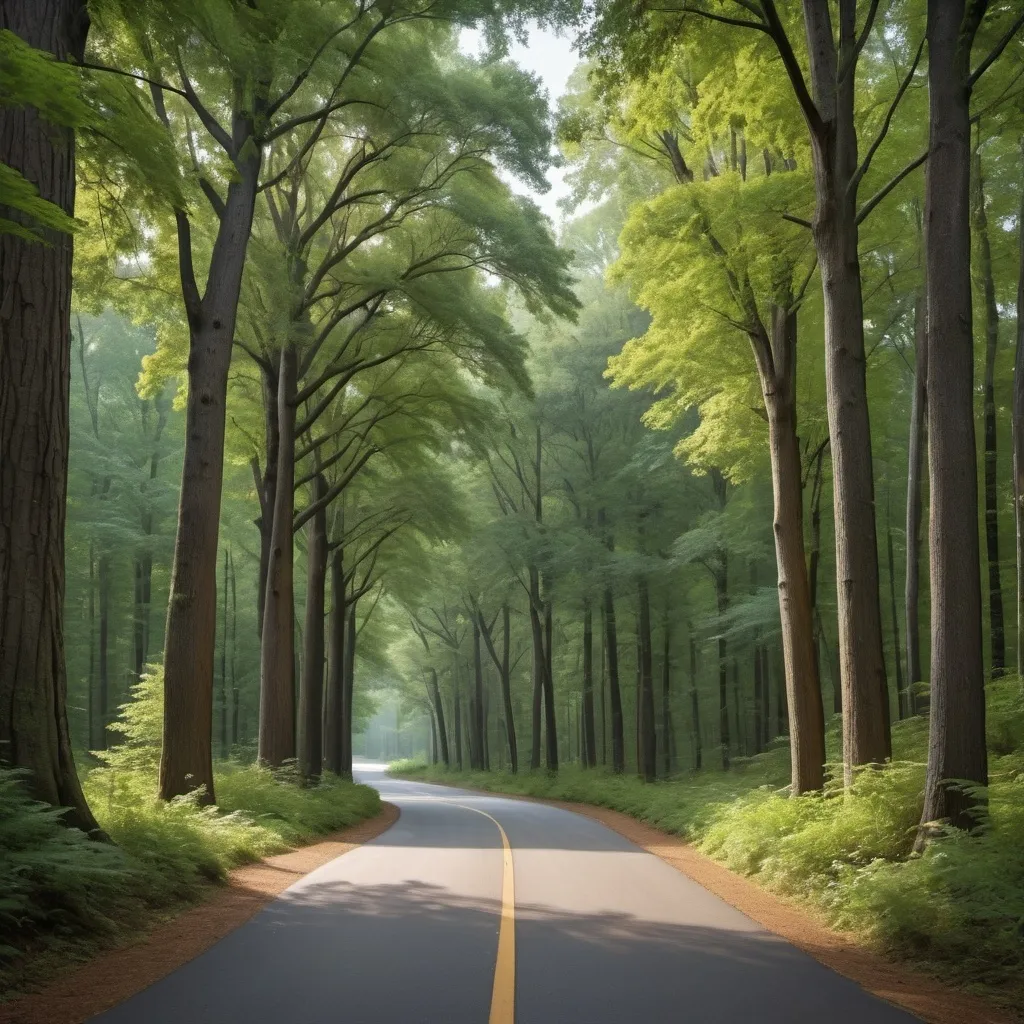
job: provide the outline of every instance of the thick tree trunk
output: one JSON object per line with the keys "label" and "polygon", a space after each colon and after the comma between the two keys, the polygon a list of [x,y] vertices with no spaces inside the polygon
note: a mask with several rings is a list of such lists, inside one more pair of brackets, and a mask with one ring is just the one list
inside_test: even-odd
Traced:
{"label": "thick tree trunk", "polygon": [[839,643],[842,693],[845,779],[850,783],[855,766],[886,761],[892,750],[884,710],[887,693],[881,620],[870,425],[867,400],[862,291],[858,248],[857,189],[851,184],[858,165],[854,96],[856,77],[853,68],[841,76],[837,69],[839,61],[856,60],[851,51],[855,37],[856,5],[849,0],[840,5],[840,54],[836,52],[829,7],[818,0],[803,0],[815,101],[822,121],[811,129],[812,157],[817,199],[813,230],[824,294],[826,399],[832,455]]}
{"label": "thick tree trunk", "polygon": [[344,571],[344,548],[340,545],[335,548],[330,561],[330,582],[332,602],[328,628],[328,666],[324,705],[323,727],[324,743],[324,762],[327,769],[339,777],[342,772],[342,742],[345,641],[347,614]]}
{"label": "thick tree trunk", "polygon": [[[307,582],[305,614],[303,668],[300,680],[298,708],[298,760],[299,770],[305,779],[317,779],[321,776],[323,761],[324,626],[325,616],[325,596],[328,559],[327,514],[325,505],[317,510],[309,522],[307,545]],[[321,502],[326,493],[328,485],[321,474],[314,479],[311,498],[315,502]]]}
{"label": "thick tree trunk", "polygon": [[974,32],[964,28],[965,0],[928,0],[930,150],[926,171],[928,314],[929,333],[928,392],[931,594],[931,689],[929,755],[922,823],[945,820],[962,829],[976,824],[977,798],[950,780],[987,784],[976,458],[973,410],[973,356],[969,197],[970,159],[970,50]]}
{"label": "thick tree trunk", "polygon": [[895,563],[892,527],[889,512],[889,504],[887,499],[886,537],[887,541],[887,555],[892,628],[893,634],[897,706],[902,719],[904,685],[902,665],[902,654],[900,642]]}
{"label": "thick tree trunk", "polygon": [[908,715],[916,715],[919,710],[915,687],[923,681],[920,633],[920,558],[923,512],[922,483],[922,465],[927,442],[927,376],[928,354],[927,309],[927,288],[925,283],[915,300],[915,364],[908,451],[908,471],[907,475],[905,607],[907,660],[905,707]]}
{"label": "thick tree trunk", "polygon": [[430,667],[430,694],[436,722],[437,739],[439,743],[441,760],[446,768],[450,768],[450,756],[443,704],[441,697],[436,669]]}
{"label": "thick tree trunk", "polygon": [[596,767],[596,734],[595,725],[593,655],[593,632],[591,600],[587,596],[584,600],[583,617],[583,666],[582,723],[584,753],[583,764],[588,768]]}
{"label": "thick tree trunk", "polygon": [[[70,236],[52,236],[46,245],[0,233],[0,642],[0,761],[29,770],[26,782],[34,798],[69,809],[63,820],[88,832],[97,828],[79,784],[72,753],[66,707],[67,682],[63,632],[64,568],[70,367],[70,320],[72,241]],[[74,212],[75,162],[73,133],[45,123],[34,108],[0,108],[0,161],[12,167],[37,187],[42,198],[54,203],[69,215]],[[82,0],[11,0],[0,6],[0,27],[62,60],[82,61],[90,19]]]}
{"label": "thick tree trunk", "polygon": [[[261,513],[256,522],[260,535],[260,554],[257,593],[257,633],[262,637],[267,581],[269,571],[274,509],[276,500],[280,434],[280,423],[278,413],[278,401],[279,379],[278,368],[269,359],[261,368],[261,376],[265,429],[266,465],[261,479],[257,480]],[[255,471],[258,477],[258,464],[254,462]]]}
{"label": "thick tree trunk", "polygon": [[[1019,269],[1016,310],[1017,316],[1017,329],[1013,384],[1012,421],[1013,429],[1013,489],[1015,516],[1015,540],[1017,571],[1017,670],[1019,675],[1024,675],[1024,187],[1021,191],[1021,204],[1018,214],[1019,252]],[[1020,144],[1021,166],[1024,167],[1024,135]]]}
{"label": "thick tree trunk", "polygon": [[295,656],[293,575],[294,553],[293,539],[296,411],[293,402],[296,387],[297,353],[293,345],[288,345],[281,349],[277,411],[279,437],[276,488],[271,531],[271,543],[265,594],[264,619],[260,651],[259,761],[270,767],[278,767],[295,756]]}
{"label": "thick tree trunk", "polygon": [[[165,636],[164,667],[165,708],[159,791],[165,800],[203,787],[203,802],[214,802],[211,737],[216,616],[216,580],[219,525],[223,475],[227,382],[246,249],[252,226],[260,159],[257,151],[250,159],[236,161],[237,177],[231,182],[211,256],[204,297],[189,312],[190,334],[184,458]],[[179,250],[190,253],[191,241],[181,229],[186,217],[179,216]]]}
{"label": "thick tree trunk", "polygon": [[642,576],[637,581],[637,592],[639,609],[640,657],[640,702],[638,713],[640,728],[638,758],[638,773],[648,782],[655,781],[657,774],[656,728],[654,704],[653,669],[649,590],[646,578]]}
{"label": "thick tree trunk", "polygon": [[972,225],[976,243],[977,258],[976,275],[982,296],[985,316],[984,427],[984,480],[985,526],[990,624],[991,660],[991,678],[999,678],[1004,674],[1006,666],[1004,612],[1002,593],[999,548],[997,436],[997,423],[995,399],[995,365],[998,346],[999,320],[986,209],[980,152],[975,149],[971,187],[973,195]]}
{"label": "thick tree trunk", "polygon": [[222,644],[221,648],[219,738],[220,744],[220,756],[226,759],[228,752],[228,693],[227,670],[228,644],[228,592],[229,550],[225,547],[223,581],[221,590],[222,598]]}

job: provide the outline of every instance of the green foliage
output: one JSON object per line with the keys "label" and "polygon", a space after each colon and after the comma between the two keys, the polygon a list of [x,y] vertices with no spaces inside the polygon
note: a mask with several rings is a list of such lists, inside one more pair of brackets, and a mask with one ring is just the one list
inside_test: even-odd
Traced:
{"label": "green foliage", "polygon": [[201,807],[196,794],[166,803],[155,798],[162,713],[162,677],[155,671],[138,684],[113,728],[125,738],[121,744],[102,754],[103,766],[90,771],[84,783],[89,803],[112,844],[96,842],[60,823],[61,811],[30,800],[16,771],[0,770],[0,989],[28,979],[34,962],[44,951],[77,957],[132,933],[154,915],[202,898],[209,883],[222,880],[231,868],[315,839],[378,813],[381,805],[376,790],[331,778],[304,790],[291,778],[253,766],[223,763],[216,766],[220,807]]}

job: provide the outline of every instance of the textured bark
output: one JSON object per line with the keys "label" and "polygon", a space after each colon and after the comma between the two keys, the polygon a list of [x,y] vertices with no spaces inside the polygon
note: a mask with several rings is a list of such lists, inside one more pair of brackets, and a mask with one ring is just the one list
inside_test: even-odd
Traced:
{"label": "textured bark", "polygon": [[[307,581],[302,672],[300,679],[298,706],[298,763],[301,774],[308,779],[316,779],[321,775],[323,762],[323,711],[325,638],[324,634],[326,581],[328,557],[327,514],[325,505],[317,510],[308,524],[307,537]],[[318,475],[313,482],[311,499],[318,502],[326,494],[327,484],[322,475]]]}
{"label": "textured bark", "polygon": [[281,350],[277,400],[278,450],[276,491],[272,517],[271,538],[260,652],[259,762],[271,767],[278,767],[295,756],[295,664],[293,571],[294,555],[293,533],[295,460],[295,429],[296,411],[293,402],[296,387],[297,355],[294,346],[288,345]]}
{"label": "textured bark", "polygon": [[930,150],[926,173],[928,312],[928,429],[929,441],[931,600],[931,686],[929,752],[922,823],[945,820],[958,827],[972,827],[977,798],[949,780],[987,784],[976,458],[973,407],[973,356],[969,194],[970,165],[969,88],[970,49],[974,31],[965,21],[965,0],[928,0]]}
{"label": "textured bark", "polygon": [[988,581],[991,657],[991,678],[998,678],[1004,674],[1006,665],[1004,615],[999,554],[997,429],[995,397],[995,365],[998,346],[999,322],[980,153],[976,147],[973,161],[972,196],[972,225],[977,254],[976,269],[977,286],[983,297],[985,339],[984,406],[984,514]]}
{"label": "textured bark", "polygon": [[[231,182],[211,255],[204,297],[186,302],[190,330],[184,455],[165,638],[164,667],[165,707],[159,790],[165,800],[203,787],[202,801],[213,802],[212,717],[216,616],[216,581],[218,540],[223,474],[227,381],[246,250],[252,224],[259,169],[258,150],[251,158],[235,160],[236,177]],[[185,213],[178,214],[183,283],[191,277],[191,246]],[[253,132],[239,120],[235,133],[240,138]]]}
{"label": "textured bark", "polygon": [[922,465],[927,442],[927,372],[928,360],[927,301],[925,285],[915,299],[915,364],[908,451],[906,526],[907,549],[906,554],[905,605],[907,659],[907,688],[905,704],[908,715],[916,715],[919,711],[915,687],[923,681],[920,633],[920,556],[922,537],[923,503],[922,488]]}
{"label": "textured bark", "polygon": [[324,737],[324,762],[327,769],[339,777],[342,772],[342,745],[341,741],[344,680],[345,636],[347,617],[344,569],[344,549],[340,545],[333,550],[330,565],[330,582],[332,601],[328,630],[328,667],[324,701],[323,733]]}
{"label": "textured bark", "polygon": [[[0,761],[29,770],[26,782],[34,798],[69,809],[62,820],[90,832],[97,828],[79,784],[71,748],[66,707],[67,682],[63,631],[64,569],[70,368],[71,237],[54,235],[46,246],[5,234],[0,235]],[[45,123],[33,108],[0,108],[0,158],[38,188],[40,195],[70,214],[74,213],[75,161],[73,133]],[[6,0],[0,7],[0,27],[60,60],[82,60],[90,20],[82,0]]]}
{"label": "textured bark", "polygon": [[839,46],[837,51],[829,6],[819,0],[803,0],[814,101],[821,123],[811,123],[811,148],[816,197],[813,231],[824,295],[826,371],[826,399],[832,455],[839,643],[843,708],[843,756],[847,784],[855,766],[883,762],[892,754],[884,707],[887,695],[881,620],[870,425],[866,390],[863,301],[858,248],[857,189],[853,181],[858,165],[854,65],[840,76],[839,63],[855,62],[856,2],[845,0],[839,4]]}
{"label": "textured bark", "polygon": [[657,774],[656,728],[654,704],[653,667],[649,588],[646,578],[642,576],[637,581],[637,594],[639,610],[640,702],[638,710],[639,730],[638,772],[648,782],[655,781]]}

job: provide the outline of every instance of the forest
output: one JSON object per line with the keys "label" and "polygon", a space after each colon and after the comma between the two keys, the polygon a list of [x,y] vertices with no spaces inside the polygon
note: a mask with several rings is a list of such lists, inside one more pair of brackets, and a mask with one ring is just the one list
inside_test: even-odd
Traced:
{"label": "forest", "polygon": [[[668,0],[77,0],[0,0],[0,988],[19,988],[195,899],[232,868],[378,814],[378,793],[353,781],[354,755],[386,756],[403,777],[613,807],[676,835],[871,946],[1012,1006],[1024,996],[1024,87],[1024,13],[1016,0]],[[578,63],[560,97],[510,55],[541,31],[571,40]],[[537,204],[556,172],[565,182],[555,218]]]}

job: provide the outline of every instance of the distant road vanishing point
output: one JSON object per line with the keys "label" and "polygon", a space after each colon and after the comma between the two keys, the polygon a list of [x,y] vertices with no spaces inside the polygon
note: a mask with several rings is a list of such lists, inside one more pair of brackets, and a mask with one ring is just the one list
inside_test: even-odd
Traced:
{"label": "distant road vanishing point", "polygon": [[356,775],[401,809],[401,819],[383,835],[307,875],[236,931],[175,972],[94,1020],[100,1024],[683,1024],[811,1024],[911,1024],[916,1018],[881,1001],[760,926],[665,863],[589,818],[553,807],[389,778],[384,765],[358,764]]}

